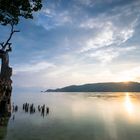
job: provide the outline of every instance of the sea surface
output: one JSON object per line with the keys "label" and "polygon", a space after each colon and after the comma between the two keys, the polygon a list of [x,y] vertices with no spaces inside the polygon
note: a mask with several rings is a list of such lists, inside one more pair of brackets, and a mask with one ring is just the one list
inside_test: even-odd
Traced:
{"label": "sea surface", "polygon": [[[12,113],[11,117],[8,122],[7,126],[3,127],[0,127],[0,139],[3,140],[140,140],[140,93],[131,93],[127,92],[119,93],[85,93],[79,92],[81,93],[29,93],[13,94],[12,98],[12,102],[14,102],[14,106],[17,105],[18,107],[18,111]],[[33,103],[36,109],[34,113],[26,112],[23,109],[23,104],[27,102],[31,104]],[[38,110],[38,105],[44,105],[49,108],[49,112],[42,115]]]}

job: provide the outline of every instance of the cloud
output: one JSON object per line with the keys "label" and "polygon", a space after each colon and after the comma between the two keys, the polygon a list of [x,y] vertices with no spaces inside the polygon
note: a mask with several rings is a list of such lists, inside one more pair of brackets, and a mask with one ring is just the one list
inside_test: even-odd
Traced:
{"label": "cloud", "polygon": [[89,6],[93,6],[96,1],[94,0],[75,0],[75,2],[81,4],[82,5]]}
{"label": "cloud", "polygon": [[105,63],[103,64],[111,62],[113,59],[119,57],[121,55],[123,55],[130,51],[134,50],[137,48],[133,46],[132,47],[118,48],[116,47],[112,48],[114,47],[109,48],[105,48],[100,50],[98,50],[92,53],[87,54],[87,56],[91,57],[100,61],[102,62],[100,63]]}
{"label": "cloud", "polygon": [[43,87],[47,85],[46,83],[46,79],[45,78],[48,73],[46,73],[55,67],[56,66],[52,63],[51,63],[44,61],[40,61],[38,62],[31,63],[25,64],[21,64],[15,65],[13,66],[14,70],[13,74],[13,78],[15,82],[14,83],[15,86],[20,87]]}
{"label": "cloud", "polygon": [[[111,14],[105,13],[102,14],[97,17],[91,17],[81,23],[80,26],[83,30],[87,30],[90,32],[95,32],[94,36],[90,36],[81,41],[81,47],[79,50],[80,53],[88,59],[90,57],[94,59],[92,60],[97,60],[102,63],[110,63],[113,59],[118,58],[124,54],[127,56],[128,53],[135,50],[138,50],[139,46],[138,45],[136,46],[132,44],[130,45],[128,40],[132,39],[136,32],[136,27],[138,26],[139,22],[139,12],[138,7],[134,4],[136,8],[133,13],[130,9],[132,5],[128,5],[122,8],[118,7],[112,10],[116,13],[115,14]],[[121,12],[116,12],[117,11],[119,11],[120,8]],[[124,25],[122,21],[124,21]]]}
{"label": "cloud", "polygon": [[58,26],[63,26],[67,24],[71,24],[72,22],[72,18],[69,12],[70,11],[64,10],[66,11],[59,11],[59,12],[55,9],[51,9],[46,7],[45,6],[41,12],[40,12],[36,18],[36,24],[39,25],[43,26],[46,30],[49,30],[57,27]]}
{"label": "cloud", "polygon": [[[114,17],[115,16],[106,17],[108,16],[104,14],[100,16],[97,18],[90,18],[86,21],[81,23],[80,26],[81,28],[86,29],[93,30],[93,32],[96,32],[96,37],[95,35],[92,37],[88,38],[85,42],[84,47],[79,51],[84,52],[93,49],[101,48],[107,46],[114,45],[119,46],[126,42],[129,39],[134,36],[135,29],[138,24],[139,18],[139,16],[135,15],[133,15],[133,17],[131,21],[130,21],[126,24],[122,26],[120,26],[120,19],[122,18],[121,16],[123,15],[123,11],[121,15]],[[118,24],[115,22],[113,21],[117,21],[118,23]],[[117,17],[117,20],[116,18]]]}
{"label": "cloud", "polygon": [[113,32],[112,27],[108,24],[107,26],[103,27],[102,26],[101,32],[97,33],[98,34],[94,37],[87,40],[84,46],[80,51],[83,52],[87,51],[91,49],[95,49],[110,45],[113,43]]}
{"label": "cloud", "polygon": [[[13,76],[14,85],[17,87],[35,88],[39,87],[43,89],[52,88],[62,87],[67,85],[78,84],[90,83],[99,82],[120,81],[126,80],[137,79],[137,81],[139,76],[140,78],[139,72],[139,68],[137,63],[133,64],[129,63],[128,62],[126,66],[126,63],[121,65],[117,63],[116,64],[114,63],[107,66],[106,64],[104,65],[98,63],[98,65],[95,63],[87,63],[87,61],[78,61],[71,55],[63,57],[60,58],[60,62],[63,58],[63,62],[55,64],[53,64],[46,62],[39,62],[31,64],[27,66],[26,64],[24,65],[16,66],[15,72]],[[91,56],[99,59],[104,62],[109,61],[116,57],[116,55],[120,55],[119,54],[115,49],[113,50],[108,50],[108,52],[100,52],[99,55],[93,56]],[[120,52],[124,55],[126,51],[130,51],[134,49],[136,47],[130,47],[126,48],[123,48],[125,49],[120,48]],[[109,55],[104,53],[109,53],[110,56],[107,56]],[[42,66],[39,69],[38,66]],[[113,53],[116,52],[116,54]]]}
{"label": "cloud", "polygon": [[29,64],[15,65],[14,68],[15,66],[14,73],[25,72],[33,72],[31,73],[42,71],[40,70],[44,70],[51,67],[55,67],[55,65],[54,64],[43,61],[41,62]]}
{"label": "cloud", "polygon": [[111,23],[107,23],[106,26],[102,26],[101,30],[96,36],[92,36],[94,37],[88,39],[84,42],[81,44],[84,44],[80,51],[82,54],[86,54],[87,57],[91,57],[97,60],[101,61],[101,63],[106,63],[110,62],[115,58],[119,57],[124,52],[126,53],[132,50],[136,49],[137,48],[133,46],[127,47],[129,46],[124,45],[127,41],[129,39],[133,36],[135,27],[132,26],[123,28],[124,29],[118,29],[120,28],[116,27]]}

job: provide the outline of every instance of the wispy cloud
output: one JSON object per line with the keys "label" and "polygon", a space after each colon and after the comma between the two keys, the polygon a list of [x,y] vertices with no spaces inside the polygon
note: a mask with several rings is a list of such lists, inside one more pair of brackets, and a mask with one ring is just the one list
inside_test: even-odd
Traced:
{"label": "wispy cloud", "polygon": [[118,48],[116,47],[112,48],[114,47],[109,48],[105,48],[100,50],[100,49],[94,52],[88,53],[87,56],[91,57],[100,61],[103,63],[107,63],[110,62],[115,58],[119,57],[119,55],[124,55],[128,52],[133,50],[137,48],[133,46],[132,47]]}
{"label": "wispy cloud", "polygon": [[56,28],[58,26],[63,26],[67,24],[71,24],[72,22],[72,18],[69,12],[70,11],[65,10],[65,11],[58,12],[54,10],[56,9],[43,8],[43,10],[38,14],[36,22],[38,26],[39,25],[43,26],[46,30],[51,30],[49,29]]}
{"label": "wispy cloud", "polygon": [[41,71],[42,70],[46,70],[46,69],[51,67],[55,67],[55,65],[54,64],[43,61],[41,62],[29,64],[16,65],[14,66],[15,70],[14,68],[14,73],[23,72],[32,72],[32,73]]}

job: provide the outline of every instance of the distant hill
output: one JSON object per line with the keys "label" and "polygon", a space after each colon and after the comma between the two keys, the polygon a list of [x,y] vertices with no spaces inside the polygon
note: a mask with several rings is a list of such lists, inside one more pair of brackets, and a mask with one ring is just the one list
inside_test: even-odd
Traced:
{"label": "distant hill", "polygon": [[108,83],[95,83],[91,84],[77,85],[66,86],[66,87],[54,89],[49,89],[44,92],[140,92],[140,83],[136,82],[126,82],[128,83],[120,82],[110,82]]}

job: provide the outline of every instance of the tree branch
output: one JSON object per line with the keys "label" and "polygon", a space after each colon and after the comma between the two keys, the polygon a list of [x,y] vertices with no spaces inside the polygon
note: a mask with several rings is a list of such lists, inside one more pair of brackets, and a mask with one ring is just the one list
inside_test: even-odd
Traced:
{"label": "tree branch", "polygon": [[4,43],[4,42],[3,42],[1,43],[0,44],[3,49]]}
{"label": "tree branch", "polygon": [[14,26],[15,25],[11,24],[11,32],[9,37],[5,43],[0,43],[0,44],[2,47],[3,52],[5,50],[7,45],[9,46],[9,43],[11,46],[11,42],[10,44],[9,42],[11,39],[14,33],[19,32],[21,31],[17,30],[14,30]]}

